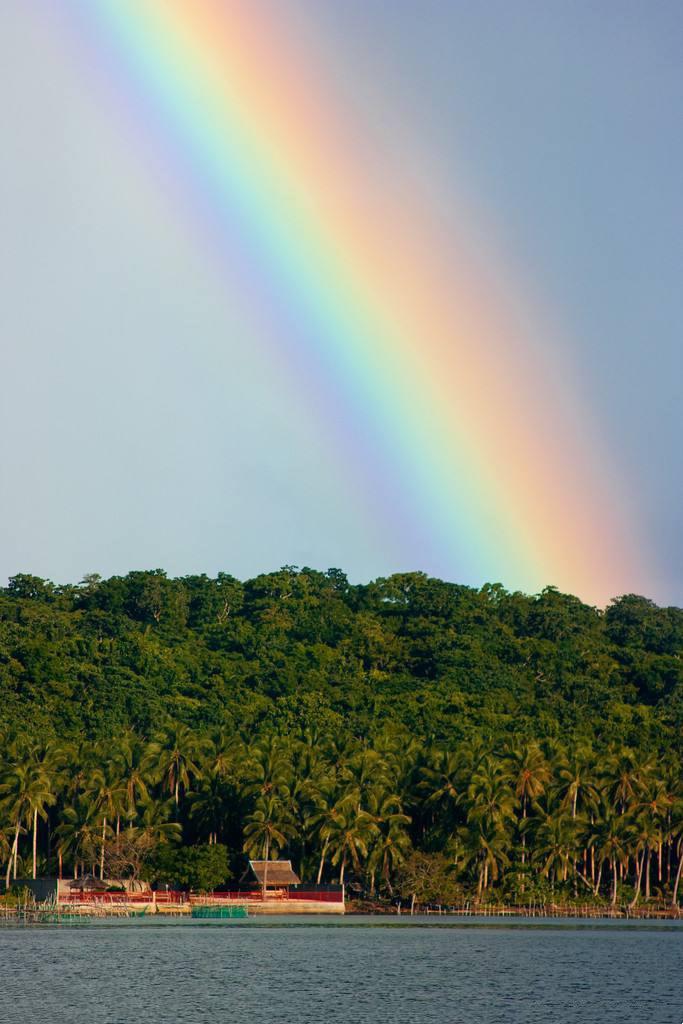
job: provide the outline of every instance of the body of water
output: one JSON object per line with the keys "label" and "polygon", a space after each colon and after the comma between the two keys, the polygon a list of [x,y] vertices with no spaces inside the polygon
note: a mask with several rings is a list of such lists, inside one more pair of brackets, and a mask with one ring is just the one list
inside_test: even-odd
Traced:
{"label": "body of water", "polygon": [[674,923],[551,921],[353,918],[263,918],[240,922],[194,922],[178,920],[111,921],[75,926],[9,926],[0,928],[0,1020],[21,1024],[218,1024],[227,1020],[239,1024],[507,1024],[680,1024],[683,1020],[683,926]]}

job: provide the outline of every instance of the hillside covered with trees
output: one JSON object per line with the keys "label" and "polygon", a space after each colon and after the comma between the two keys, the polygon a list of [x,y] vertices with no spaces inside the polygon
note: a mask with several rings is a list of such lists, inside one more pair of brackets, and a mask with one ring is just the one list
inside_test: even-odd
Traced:
{"label": "hillside covered with trees", "polygon": [[417,892],[422,900],[457,900],[466,895],[515,899],[534,893],[633,901],[657,893],[672,899],[680,876],[683,805],[680,740],[683,718],[683,612],[634,595],[616,598],[603,613],[551,588],[532,598],[491,584],[478,591],[410,572],[356,587],[339,571],[285,569],[242,583],[227,574],[170,579],[160,570],[60,586],[28,575],[14,576],[0,595],[0,861],[7,876],[56,871],[139,875],[208,888],[241,871],[246,853],[290,856],[308,881],[352,880],[367,892]]}

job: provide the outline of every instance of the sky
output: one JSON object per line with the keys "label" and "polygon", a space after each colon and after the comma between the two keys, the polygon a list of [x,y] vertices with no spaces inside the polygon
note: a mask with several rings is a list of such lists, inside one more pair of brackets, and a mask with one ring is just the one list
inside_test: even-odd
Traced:
{"label": "sky", "polygon": [[[211,205],[188,197],[188,182],[163,130],[138,114],[144,105],[120,55],[76,3],[71,14],[50,0],[3,0],[0,10],[1,138],[0,337],[0,579],[21,571],[73,583],[88,573],[121,574],[133,569],[163,567],[172,575],[225,570],[243,579],[288,564],[343,568],[355,582],[398,571],[421,570],[476,587],[496,576],[509,589],[564,585],[551,561],[525,576],[478,555],[459,560],[413,512],[410,471],[383,472],[379,445],[374,474],[358,468],[374,443],[355,412],[353,382],[344,390],[310,369],[304,351],[278,343],[278,326],[262,316],[258,290],[245,287],[240,246],[211,241]],[[679,113],[683,107],[683,6],[667,0],[467,2],[439,0],[255,0],[291,34],[356,133],[362,174],[391,188],[408,180],[446,232],[456,230],[465,207],[472,260],[489,259],[522,311],[534,310],[531,332],[548,323],[544,352],[557,389],[590,423],[579,444],[587,459],[599,458],[613,500],[597,508],[602,530],[623,528],[634,568],[578,595],[601,603],[628,587],[663,603],[683,604],[682,464],[683,150]],[[467,527],[455,512],[461,550],[468,549]]]}

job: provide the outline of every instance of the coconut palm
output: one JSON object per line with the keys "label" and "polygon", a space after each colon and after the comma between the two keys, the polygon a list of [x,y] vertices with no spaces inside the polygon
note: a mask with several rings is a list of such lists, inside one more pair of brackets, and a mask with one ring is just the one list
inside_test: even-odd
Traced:
{"label": "coconut palm", "polygon": [[43,813],[51,796],[48,781],[44,775],[23,751],[15,749],[13,753],[14,757],[3,774],[0,784],[0,797],[7,815],[13,826],[14,836],[6,873],[6,885],[9,886],[10,874],[17,878],[17,870],[19,837],[24,829],[24,825],[33,826],[34,840],[34,872],[35,870],[35,843],[37,816]]}
{"label": "coconut palm", "polygon": [[683,870],[683,805],[678,802],[674,804],[675,816],[673,820],[671,832],[678,859],[678,863],[673,885],[671,902],[673,907],[678,908],[678,892]]}
{"label": "coconut palm", "polygon": [[642,813],[634,818],[628,830],[629,848],[635,858],[636,866],[636,880],[634,896],[629,907],[634,908],[640,896],[643,874],[646,880],[646,900],[650,895],[650,860],[652,849],[661,845],[661,829],[656,819],[646,813]]}
{"label": "coconut palm", "polygon": [[0,827],[0,864],[4,863],[6,857],[9,857],[12,846],[12,841],[11,839],[12,833],[10,828]]}
{"label": "coconut palm", "polygon": [[576,818],[578,813],[594,811],[599,801],[599,793],[595,773],[592,752],[589,747],[578,747],[570,756],[561,760],[558,765],[557,770],[558,781],[555,791],[562,810],[570,809],[572,818]]}
{"label": "coconut palm", "polygon": [[289,809],[293,825],[293,835],[299,846],[299,859],[300,873],[303,874],[307,853],[315,837],[314,815],[325,807],[324,791],[330,779],[329,769],[324,763],[318,750],[314,750],[304,744],[298,744],[294,749],[294,756],[292,782],[286,802]]}
{"label": "coconut palm", "polygon": [[228,789],[222,777],[216,771],[210,771],[205,774],[197,790],[189,795],[189,817],[197,823],[204,834],[208,836],[209,844],[218,842],[218,837],[223,829],[229,797]]}
{"label": "coconut palm", "polygon": [[239,781],[242,775],[242,768],[246,759],[246,748],[240,737],[221,729],[213,738],[212,742],[207,750],[205,760],[206,770],[224,780]]}
{"label": "coconut palm", "polygon": [[680,762],[673,758],[669,758],[665,765],[658,766],[658,771],[668,806],[663,826],[664,838],[664,843],[666,850],[666,883],[671,882],[672,858],[676,841],[675,828],[675,823],[679,820],[683,806],[683,775]]}
{"label": "coconut palm", "polygon": [[603,802],[601,811],[592,830],[590,845],[596,848],[599,865],[598,876],[594,892],[598,894],[602,872],[603,864],[607,863],[611,871],[612,881],[611,901],[614,906],[617,901],[619,867],[627,863],[631,851],[632,829],[624,814],[615,812],[611,802]]}
{"label": "coconut palm", "polygon": [[477,895],[479,899],[488,888],[489,883],[498,879],[505,868],[509,867],[510,861],[508,854],[510,839],[509,833],[503,828],[496,827],[490,819],[479,822],[471,821],[468,825],[458,829],[457,844],[463,866],[472,863],[475,867],[477,878]]}
{"label": "coconut palm", "polygon": [[104,878],[104,864],[106,841],[108,835],[111,830],[111,822],[120,819],[121,814],[126,812],[127,787],[118,772],[116,762],[112,760],[104,760],[101,766],[95,769],[91,774],[85,795],[91,806],[93,815],[101,820],[100,871],[100,878]]}
{"label": "coconut palm", "polygon": [[509,775],[503,763],[497,759],[486,756],[480,762],[471,778],[467,791],[467,827],[460,831],[466,858],[476,863],[478,876],[478,895],[488,888],[489,881],[495,881],[510,862],[508,854],[511,842],[510,830],[515,820],[514,812],[516,800],[508,779]]}
{"label": "coconut palm", "polygon": [[189,790],[193,782],[202,776],[201,760],[206,748],[206,742],[185,725],[176,723],[167,731],[156,736],[150,748],[150,757],[153,761],[157,775],[166,791],[173,796],[176,808],[179,806],[181,795]]}
{"label": "coconut palm", "polygon": [[358,813],[367,803],[369,794],[378,788],[387,788],[391,782],[391,776],[388,764],[383,756],[375,750],[363,747],[351,755],[350,759],[341,767],[340,778],[344,794],[354,801]]}
{"label": "coconut palm", "polygon": [[339,866],[339,885],[344,883],[346,867],[350,863],[358,874],[361,869],[361,860],[367,857],[369,844],[377,831],[377,827],[370,814],[362,810],[358,810],[354,792],[343,804],[338,806],[338,813],[331,818],[324,832],[324,836],[328,841],[331,863]]}
{"label": "coconut palm", "polygon": [[137,833],[153,841],[154,845],[159,845],[180,840],[182,833],[181,825],[172,819],[173,810],[175,805],[173,801],[163,801],[148,799],[141,804],[137,828]]}
{"label": "coconut palm", "polygon": [[392,893],[391,877],[405,860],[412,846],[406,827],[412,819],[402,812],[399,799],[394,795],[388,794],[378,800],[371,800],[369,812],[375,827],[375,834],[371,842],[370,854],[368,860],[368,867],[371,873],[371,891],[374,891],[374,877],[377,872],[383,880],[388,892]]}
{"label": "coconut palm", "polygon": [[[535,743],[525,743],[520,746],[511,748],[506,752],[505,761],[514,793],[520,805],[522,821],[526,820],[530,803],[540,798],[551,779],[550,766],[539,746]],[[523,865],[526,860],[526,833],[522,830],[522,844],[521,859]]]}
{"label": "coconut palm", "polygon": [[137,804],[148,798],[154,770],[153,749],[136,735],[132,730],[128,729],[124,733],[117,744],[113,757],[116,772],[125,792],[125,804],[124,813],[130,825],[135,816]]}
{"label": "coconut palm", "polygon": [[576,859],[578,843],[576,819],[561,811],[555,814],[545,814],[538,824],[534,832],[533,852],[532,859],[539,864],[541,876],[550,878],[553,885],[557,881],[567,881],[571,865]]}
{"label": "coconut palm", "polygon": [[639,801],[635,807],[635,813],[640,816],[644,816],[647,820],[650,833],[650,838],[645,876],[646,880],[646,899],[650,894],[650,860],[652,852],[657,854],[657,877],[660,885],[662,881],[662,854],[664,843],[670,833],[670,812],[675,798],[670,792],[663,779],[655,777],[653,773],[649,779]]}
{"label": "coconut palm", "polygon": [[486,826],[487,831],[504,830],[514,821],[515,796],[508,781],[509,777],[504,765],[499,761],[491,757],[485,757],[471,778],[467,791],[468,808],[467,817],[468,822],[472,822]]}
{"label": "coconut palm", "polygon": [[56,796],[53,790],[53,781],[49,774],[36,765],[34,778],[29,797],[32,823],[32,878],[37,878],[37,858],[38,820],[47,821],[47,809],[56,802]]}
{"label": "coconut palm", "polygon": [[83,799],[64,808],[61,815],[61,820],[56,830],[57,848],[59,863],[59,875],[61,879],[64,859],[72,857],[74,879],[78,876],[80,865],[82,874],[85,862],[90,863],[93,875],[95,874],[95,864],[101,845],[101,827],[92,803]]}
{"label": "coconut palm", "polygon": [[244,830],[244,849],[252,859],[259,854],[266,863],[263,879],[263,895],[265,896],[267,884],[267,864],[272,853],[278,854],[293,831],[291,819],[288,810],[273,796],[271,795],[258,801],[257,805],[247,818]]}
{"label": "coconut palm", "polygon": [[244,767],[244,783],[242,787],[244,795],[267,800],[272,797],[285,802],[289,797],[292,772],[291,749],[279,736],[262,737],[249,749]]}
{"label": "coconut palm", "polygon": [[431,753],[430,762],[423,770],[420,787],[426,796],[426,804],[435,808],[441,814],[447,835],[454,830],[457,818],[457,809],[464,795],[465,783],[459,754],[451,750],[446,751],[437,749]]}
{"label": "coconut palm", "polygon": [[648,759],[639,759],[633,751],[625,748],[618,751],[612,751],[606,763],[605,784],[604,788],[614,807],[622,816],[628,808],[637,803],[642,793],[646,790],[652,770],[652,762]]}
{"label": "coconut palm", "polygon": [[340,795],[339,790],[334,780],[328,778],[318,789],[316,802],[310,813],[306,823],[307,832],[319,843],[320,854],[317,878],[317,884],[321,883],[324,869],[330,846],[330,836],[334,834],[338,825],[346,815],[349,803],[353,804],[353,798],[344,800]]}

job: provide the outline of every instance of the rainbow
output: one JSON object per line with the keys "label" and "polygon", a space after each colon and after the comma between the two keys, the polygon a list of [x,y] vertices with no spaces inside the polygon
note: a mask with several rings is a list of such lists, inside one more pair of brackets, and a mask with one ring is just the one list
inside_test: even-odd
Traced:
{"label": "rainbow", "polygon": [[532,301],[521,299],[510,274],[478,255],[483,247],[467,214],[460,210],[456,231],[443,228],[432,196],[399,168],[378,182],[371,171],[372,140],[308,49],[278,19],[277,6],[257,0],[86,0],[78,10],[85,33],[134,96],[149,131],[188,183],[219,259],[238,242],[246,278],[263,315],[278,324],[278,357],[296,368],[289,383],[323,395],[318,414],[333,417],[349,448],[342,454],[362,496],[364,479],[382,477],[394,527],[404,533],[406,550],[420,549],[428,566],[459,580],[500,579],[513,588],[534,591],[549,583],[596,603],[645,582],[641,556],[620,483],[608,473],[609,452],[600,450],[599,430],[575,395],[560,333]]}

